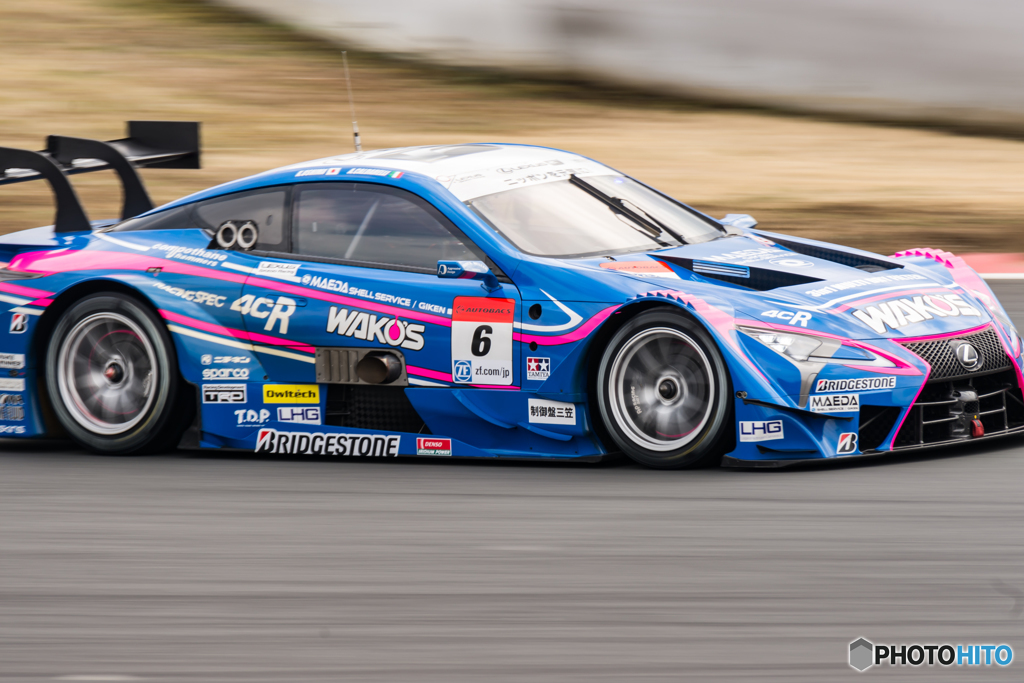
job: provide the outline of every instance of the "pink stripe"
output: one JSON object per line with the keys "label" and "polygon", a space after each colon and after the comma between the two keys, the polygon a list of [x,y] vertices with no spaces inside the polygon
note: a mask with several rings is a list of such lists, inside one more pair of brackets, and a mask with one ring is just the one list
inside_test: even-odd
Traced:
{"label": "pink stripe", "polygon": [[406,368],[408,374],[415,375],[447,382],[451,382],[451,377],[450,373],[445,373],[415,366],[407,365]]}
{"label": "pink stripe", "polygon": [[911,403],[909,408],[905,412],[902,418],[897,426],[889,443],[890,450],[894,449],[894,443],[906,419],[909,415],[914,405],[922,392],[925,385],[930,374],[931,368],[930,364],[922,358],[922,362],[926,365],[927,369],[924,379],[921,384]]}
{"label": "pink stripe", "polygon": [[36,298],[52,296],[52,292],[32,288],[5,282],[0,282],[0,291]]}
{"label": "pink stripe", "polygon": [[849,309],[856,305],[860,305],[869,303],[880,300],[892,298],[907,294],[922,294],[934,291],[948,291],[947,287],[926,287],[922,288],[910,289],[891,292],[863,299],[858,299],[850,302],[844,303],[836,307],[836,311],[844,311]]}
{"label": "pink stripe", "polygon": [[43,298],[41,299],[37,299],[29,303],[29,305],[37,306],[45,308],[53,302],[53,300],[48,298]]}
{"label": "pink stripe", "polygon": [[260,334],[256,333],[249,333],[244,331],[232,329],[198,320],[165,310],[159,310],[160,314],[167,320],[215,334],[234,337],[238,339],[272,345],[289,347],[295,350],[304,351],[308,353],[315,353],[315,348],[301,343]]}
{"label": "pink stripe", "polygon": [[910,338],[901,338],[897,341],[904,343],[927,341],[938,339],[950,338],[977,332],[989,327],[992,323],[987,323],[971,328],[954,332],[947,332]]}
{"label": "pink stripe", "polygon": [[526,343],[535,342],[539,345],[559,345],[574,342],[585,337],[608,318],[619,306],[610,306],[591,317],[588,321],[571,332],[562,335],[552,336],[543,336],[514,333],[514,340]]}

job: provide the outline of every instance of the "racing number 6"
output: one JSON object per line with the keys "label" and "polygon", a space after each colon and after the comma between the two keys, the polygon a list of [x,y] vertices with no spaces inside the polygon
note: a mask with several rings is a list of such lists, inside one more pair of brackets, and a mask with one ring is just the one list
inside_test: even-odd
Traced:
{"label": "racing number 6", "polygon": [[492,327],[486,325],[481,325],[476,328],[473,335],[471,343],[471,351],[474,356],[479,357],[487,356],[491,348],[491,339],[487,336],[493,333]]}

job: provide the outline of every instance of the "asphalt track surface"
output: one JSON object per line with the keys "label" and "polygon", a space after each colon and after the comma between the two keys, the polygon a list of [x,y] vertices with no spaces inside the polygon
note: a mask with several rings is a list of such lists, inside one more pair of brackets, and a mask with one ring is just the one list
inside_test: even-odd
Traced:
{"label": "asphalt track surface", "polygon": [[[64,445],[3,443],[0,453],[0,681],[439,681],[749,681],[902,680],[1021,680],[1024,665],[1024,438],[923,454],[778,471],[654,472],[637,467],[428,461],[290,460],[182,452],[141,459],[90,456]],[[1015,661],[1007,667],[874,668],[860,675],[846,665],[848,643],[861,635],[876,643],[1007,643],[1015,649]],[[997,285],[1016,320],[1024,323],[1024,282]]]}

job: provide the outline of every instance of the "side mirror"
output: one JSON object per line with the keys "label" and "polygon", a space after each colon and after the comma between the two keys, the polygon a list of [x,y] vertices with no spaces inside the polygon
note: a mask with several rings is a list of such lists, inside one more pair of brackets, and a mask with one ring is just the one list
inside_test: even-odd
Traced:
{"label": "side mirror", "polygon": [[479,280],[486,291],[491,292],[501,288],[500,284],[495,276],[484,262],[480,261],[437,261],[437,277],[444,279],[470,279]]}
{"label": "side mirror", "polygon": [[758,222],[752,216],[745,214],[728,214],[723,218],[718,220],[720,223],[740,229],[749,229],[755,227]]}

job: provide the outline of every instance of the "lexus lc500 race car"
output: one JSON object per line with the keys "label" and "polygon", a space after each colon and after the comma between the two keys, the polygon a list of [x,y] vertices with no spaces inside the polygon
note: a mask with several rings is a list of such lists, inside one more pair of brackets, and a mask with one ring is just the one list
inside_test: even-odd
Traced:
{"label": "lexus lc500 race car", "polygon": [[[616,452],[658,469],[713,463],[751,467],[915,449],[1015,433],[1024,429],[1020,337],[986,283],[959,258],[941,251],[914,248],[891,257],[757,230],[750,216],[732,214],[717,220],[595,160],[555,149],[505,144],[466,144],[383,150],[343,155],[281,168],[206,190],[154,209],[136,171],[137,166],[199,167],[199,124],[178,122],[131,122],[128,138],[107,142],[51,135],[44,152],[0,148],[0,184],[46,179],[57,201],[54,225],[0,237],[0,302],[4,307],[0,335],[0,433],[19,438],[65,435],[94,451],[123,454],[170,448],[239,449],[283,456],[408,456],[591,460]],[[68,177],[100,168],[115,170],[124,188],[121,220],[89,221]]]}

